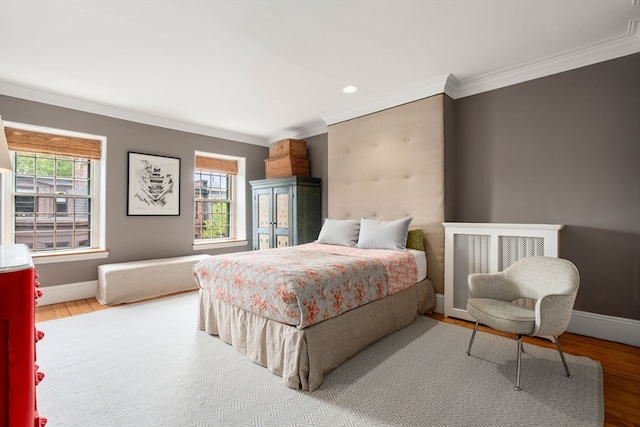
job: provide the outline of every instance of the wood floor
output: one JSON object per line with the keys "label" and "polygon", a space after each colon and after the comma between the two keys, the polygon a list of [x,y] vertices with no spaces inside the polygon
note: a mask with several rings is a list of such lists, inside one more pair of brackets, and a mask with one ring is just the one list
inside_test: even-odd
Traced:
{"label": "wood floor", "polygon": [[[573,355],[584,356],[600,361],[603,371],[605,412],[605,427],[613,427],[640,426],[640,348],[636,347],[569,333],[565,333],[559,338],[564,352]],[[82,314],[109,308],[102,305],[92,298],[83,300],[69,302],[40,307],[36,307],[36,322],[50,320]],[[440,314],[428,315],[437,320],[473,329],[473,323],[451,318],[446,318]],[[555,349],[555,345],[544,339],[526,337],[523,342]],[[478,329],[494,333],[498,333],[482,326]]]}

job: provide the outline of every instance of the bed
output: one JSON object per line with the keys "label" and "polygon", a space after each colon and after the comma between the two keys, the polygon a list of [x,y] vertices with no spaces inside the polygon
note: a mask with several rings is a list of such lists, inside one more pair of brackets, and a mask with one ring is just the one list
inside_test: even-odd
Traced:
{"label": "bed", "polygon": [[327,373],[370,344],[412,323],[417,317],[435,306],[434,285],[427,276],[427,259],[422,242],[423,236],[420,228],[409,230],[411,217],[393,221],[366,220],[325,220],[317,242],[291,247],[213,256],[194,265],[194,276],[199,287],[199,328],[231,345],[253,362],[265,367],[283,379],[283,384],[290,388],[312,391],[318,388]]}

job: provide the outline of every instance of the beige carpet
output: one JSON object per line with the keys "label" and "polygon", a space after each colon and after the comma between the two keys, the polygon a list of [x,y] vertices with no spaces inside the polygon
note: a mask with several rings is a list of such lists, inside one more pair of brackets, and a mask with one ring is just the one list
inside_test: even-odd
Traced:
{"label": "beige carpet", "polygon": [[47,336],[37,345],[38,363],[46,376],[37,389],[40,413],[49,419],[48,427],[65,426],[469,426],[599,426],[603,424],[602,372],[599,363],[587,358],[566,355],[573,378],[566,378],[556,351],[525,344],[520,393],[514,390],[516,346],[514,340],[479,332],[470,358],[465,353],[471,330],[422,317],[408,327],[372,345],[329,374],[320,389],[310,393],[295,391],[282,386],[280,378],[245,359],[231,347],[216,338],[196,329],[197,294],[192,293],[125,306],[74,317],[38,323]]}

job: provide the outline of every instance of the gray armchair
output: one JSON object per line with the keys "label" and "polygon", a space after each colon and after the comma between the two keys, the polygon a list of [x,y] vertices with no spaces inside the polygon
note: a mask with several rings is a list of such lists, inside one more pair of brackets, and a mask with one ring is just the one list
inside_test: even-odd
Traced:
{"label": "gray armchair", "polygon": [[466,354],[470,354],[479,323],[500,331],[517,334],[517,373],[515,390],[520,390],[520,372],[523,335],[551,338],[555,342],[567,375],[571,376],[558,339],[568,326],[579,285],[579,273],[574,264],[567,260],[548,257],[527,257],[517,261],[500,273],[490,274],[471,274],[468,278],[470,297],[467,302],[467,313],[477,319]]}

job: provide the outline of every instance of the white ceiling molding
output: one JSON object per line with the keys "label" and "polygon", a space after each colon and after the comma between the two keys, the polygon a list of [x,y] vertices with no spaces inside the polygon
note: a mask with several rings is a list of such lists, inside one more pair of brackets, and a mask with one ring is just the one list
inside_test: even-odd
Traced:
{"label": "white ceiling molding", "polygon": [[459,86],[460,86],[460,81],[454,76],[450,74],[445,82],[444,93],[451,97],[455,99],[455,96]]}
{"label": "white ceiling molding", "polygon": [[568,51],[528,63],[480,76],[460,82],[453,97],[457,99],[497,89],[567,71],[633,54],[640,52],[639,19],[630,20],[627,33],[619,37],[603,42],[581,48]]}
{"label": "white ceiling molding", "polygon": [[136,112],[89,101],[16,85],[0,81],[0,94],[4,95],[47,104],[124,120],[202,135],[262,146],[268,146],[268,140],[261,137],[188,123]]}
{"label": "white ceiling molding", "polygon": [[438,94],[443,93],[446,85],[451,75],[446,75],[437,77],[424,82],[419,86],[392,95],[387,98],[368,104],[359,106],[345,111],[327,114],[322,117],[326,124],[330,125],[352,119],[414,101]]}
{"label": "white ceiling molding", "polygon": [[269,140],[270,144],[277,141],[287,138],[302,139],[322,134],[327,132],[327,125],[322,119],[318,119],[318,120],[303,127],[298,128],[289,132],[274,136],[270,137]]}
{"label": "white ceiling molding", "polygon": [[[640,18],[638,18],[629,21],[628,32],[629,35],[634,36],[640,40]],[[640,0],[636,1],[640,2]]]}

